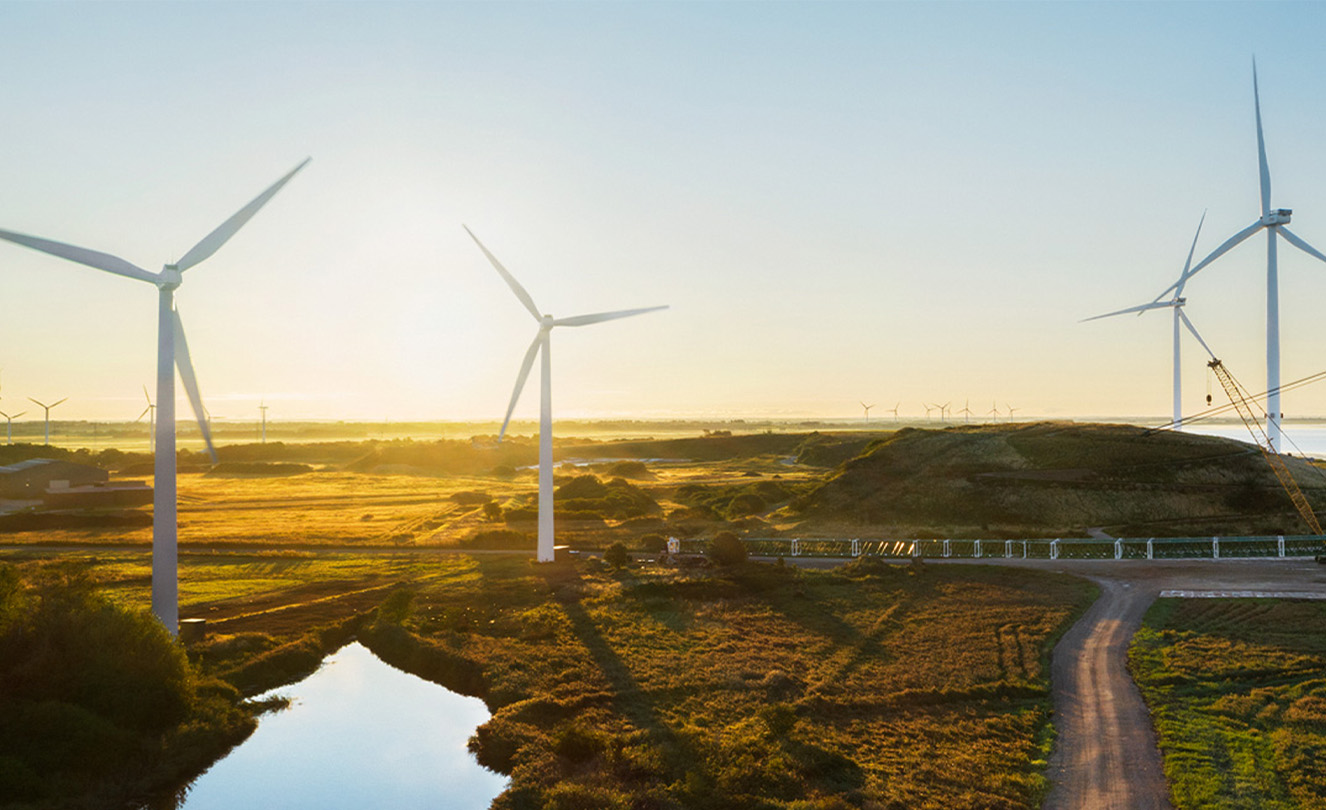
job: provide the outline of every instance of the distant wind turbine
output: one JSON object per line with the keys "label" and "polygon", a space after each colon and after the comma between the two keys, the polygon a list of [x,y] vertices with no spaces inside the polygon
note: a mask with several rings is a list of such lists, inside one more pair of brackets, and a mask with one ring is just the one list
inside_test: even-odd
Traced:
{"label": "distant wind turbine", "polygon": [[306,159],[201,240],[177,262],[165,265],[160,272],[152,272],[109,254],[31,236],[0,230],[0,238],[101,270],[152,284],[158,288],[157,406],[161,415],[155,426],[152,592],[152,612],[173,635],[178,629],[175,372],[177,368],[210,454],[216,459],[180,317],[174,301],[175,290],[180,286],[185,271],[210,257],[240,230],[286,183],[310,161]]}
{"label": "distant wind turbine", "polygon": [[895,423],[898,421],[898,411],[901,403],[899,402],[890,410],[893,415]]}
{"label": "distant wind turbine", "polygon": [[1253,62],[1254,96],[1259,168],[1261,216],[1253,223],[1229,238],[1157,297],[1156,302],[1173,290],[1181,289],[1183,283],[1240,243],[1262,229],[1267,230],[1267,332],[1266,345],[1267,367],[1267,437],[1272,448],[1279,452],[1281,441],[1279,306],[1277,252],[1277,236],[1311,256],[1326,263],[1325,255],[1288,230],[1287,225],[1291,221],[1292,209],[1271,208],[1271,181],[1264,142],[1255,58]]}
{"label": "distant wind turbine", "polygon": [[876,405],[872,404],[868,405],[863,402],[861,404],[865,412],[865,421],[868,425],[869,421],[869,412]]}
{"label": "distant wind turbine", "polygon": [[63,398],[49,405],[43,403],[30,397],[29,400],[45,410],[45,444],[50,445],[50,411],[68,399],[68,397]]}
{"label": "distant wind turbine", "polygon": [[969,407],[969,400],[966,400],[963,408],[957,412],[964,415],[964,423],[969,423],[972,412]]}
{"label": "distant wind turbine", "polygon": [[145,416],[149,416],[149,453],[155,452],[155,412],[156,406],[152,401],[150,395],[146,386],[144,385],[143,390],[147,404],[146,408],[135,421],[140,421]]}
{"label": "distant wind turbine", "polygon": [[1008,412],[1009,419],[1012,420],[1013,416],[1017,409],[1013,408],[1010,404],[1006,403],[1006,407]]}
{"label": "distant wind turbine", "polygon": [[501,442],[537,354],[541,354],[541,382],[539,480],[537,558],[538,562],[551,562],[554,558],[554,524],[550,337],[553,328],[560,326],[577,327],[666,309],[667,305],[627,310],[589,314],[560,318],[541,313],[530,295],[466,226],[465,229],[512,291],[539,324],[539,329],[522,362],[499,436]]}
{"label": "distant wind turbine", "polygon": [[1198,226],[1182,271],[1177,282],[1171,287],[1172,297],[1165,301],[1156,301],[1084,319],[1084,322],[1135,312],[1139,314],[1150,310],[1170,308],[1173,312],[1172,339],[1172,403],[1173,423],[1176,428],[1181,429],[1182,422],[1181,375],[1181,353],[1180,328],[1183,308],[1187,301],[1183,296],[1183,290],[1189,275],[1196,244],[1205,218],[1204,212]]}
{"label": "distant wind turbine", "polygon": [[262,401],[259,407],[261,414],[261,443],[265,445],[267,437],[267,411],[269,407],[265,405],[265,401]]}
{"label": "distant wind turbine", "polygon": [[926,417],[927,421],[931,421],[931,415],[932,411],[941,407],[937,405],[923,403],[923,406],[926,412]]}
{"label": "distant wind turbine", "polygon": [[947,421],[949,415],[951,415],[951,401],[939,406],[941,414],[941,421]]}
{"label": "distant wind turbine", "polygon": [[7,425],[7,444],[12,445],[12,420],[22,416],[27,412],[21,412],[11,415],[4,412],[0,412],[0,416],[2,416],[6,419]]}
{"label": "distant wind turbine", "polygon": [[992,418],[994,422],[998,421],[999,412],[997,408],[997,403],[992,401],[992,408],[988,413]]}

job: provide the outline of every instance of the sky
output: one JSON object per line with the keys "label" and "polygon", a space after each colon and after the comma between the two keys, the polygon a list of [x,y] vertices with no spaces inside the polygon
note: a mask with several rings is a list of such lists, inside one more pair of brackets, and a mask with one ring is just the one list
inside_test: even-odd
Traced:
{"label": "sky", "polygon": [[[263,400],[272,419],[500,419],[536,325],[462,229],[467,224],[528,290],[541,309],[558,316],[667,304],[666,311],[552,334],[553,408],[560,417],[853,417],[863,401],[916,418],[928,402],[1018,409],[1018,417],[1123,417],[1169,413],[1170,320],[1166,312],[1080,323],[1083,318],[1151,300],[1177,277],[1204,210],[1199,257],[1259,216],[1251,61],[1256,54],[1275,206],[1295,209],[1293,231],[1326,252],[1326,5],[1310,3],[550,3],[0,2],[0,227],[108,252],[154,271],[175,259],[304,157],[314,160],[216,255],[186,273],[177,298],[204,398],[215,419],[256,419]],[[55,419],[133,420],[155,375],[156,296],[149,285],[0,242],[0,410],[40,412],[25,399],[67,399]],[[1256,392],[1265,382],[1265,238],[1258,235],[1190,282],[1187,312],[1235,376]],[[1326,266],[1280,243],[1284,381],[1326,370]],[[1200,347],[1184,343],[1185,407],[1202,408],[1208,382]],[[1326,385],[1285,395],[1287,416],[1326,416]],[[515,416],[537,419],[537,367]]]}

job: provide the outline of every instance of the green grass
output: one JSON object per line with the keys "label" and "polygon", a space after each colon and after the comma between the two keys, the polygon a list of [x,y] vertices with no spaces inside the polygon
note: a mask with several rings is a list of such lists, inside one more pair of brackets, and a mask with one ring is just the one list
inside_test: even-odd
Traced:
{"label": "green grass", "polygon": [[1326,807],[1326,629],[1326,602],[1244,599],[1210,600],[1161,599],[1150,609],[1130,648],[1130,667],[1153,713],[1176,806],[1181,810],[1192,808],[1263,808],[1270,810]]}

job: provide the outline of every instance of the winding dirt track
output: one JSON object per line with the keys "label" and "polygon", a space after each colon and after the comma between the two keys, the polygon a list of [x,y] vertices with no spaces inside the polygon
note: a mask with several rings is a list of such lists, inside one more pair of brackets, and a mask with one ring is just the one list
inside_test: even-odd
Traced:
{"label": "winding dirt track", "polygon": [[1150,716],[1126,668],[1128,646],[1148,607],[1162,590],[1179,589],[1189,590],[1246,591],[1269,595],[1284,592],[1326,594],[1326,568],[1310,561],[1250,560],[1058,563],[1035,566],[1087,577],[1101,586],[1101,597],[1060,641],[1052,654],[1051,677],[1057,741],[1048,772],[1053,785],[1043,810],[1168,810],[1172,807]]}

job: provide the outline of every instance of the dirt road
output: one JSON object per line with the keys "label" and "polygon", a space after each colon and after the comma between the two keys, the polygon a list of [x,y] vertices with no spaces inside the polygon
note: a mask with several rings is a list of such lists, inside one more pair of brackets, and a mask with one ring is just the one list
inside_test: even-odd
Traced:
{"label": "dirt road", "polygon": [[1172,807],[1149,714],[1126,668],[1127,648],[1148,607],[1162,590],[1241,591],[1270,595],[1283,592],[1326,594],[1326,568],[1310,561],[1208,560],[1201,561],[1117,562],[1077,562],[1036,566],[1087,577],[1101,586],[1101,597],[1061,640],[1053,652],[1051,676],[1057,740],[1049,771],[1053,786],[1044,810],[1166,810]]}

